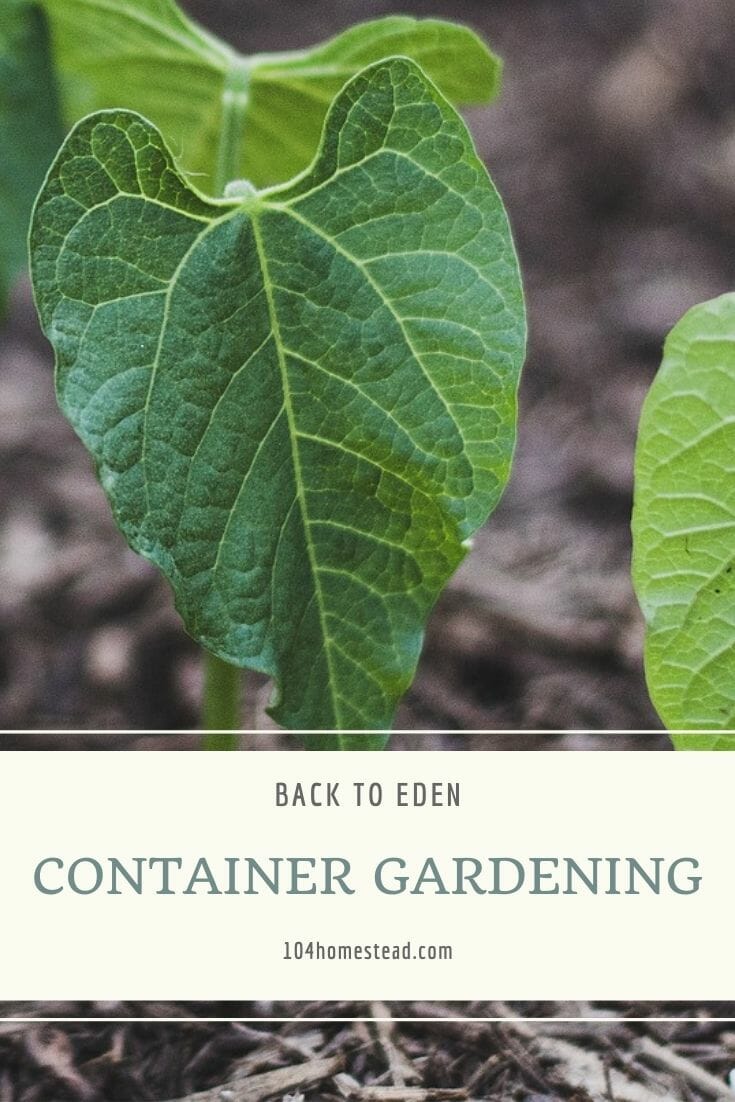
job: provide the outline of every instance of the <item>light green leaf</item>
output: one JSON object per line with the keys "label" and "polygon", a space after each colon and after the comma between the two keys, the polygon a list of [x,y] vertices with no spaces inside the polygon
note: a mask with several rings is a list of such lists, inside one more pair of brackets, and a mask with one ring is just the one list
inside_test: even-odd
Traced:
{"label": "light green leaf", "polygon": [[7,292],[27,262],[27,233],[32,204],[62,137],[43,19],[40,11],[25,0],[3,0],[0,4],[0,226],[0,317],[4,311]]}
{"label": "light green leaf", "polygon": [[652,699],[665,724],[673,730],[715,731],[735,728],[735,295],[726,295],[690,310],[668,337],[661,368],[643,407],[636,457],[635,482],[633,580],[647,624],[646,671]]}
{"label": "light green leaf", "polygon": [[243,131],[238,175],[260,186],[281,182],[305,168],[314,156],[328,105],[345,82],[368,64],[399,53],[418,61],[451,102],[462,104],[489,101],[498,91],[501,64],[470,29],[438,20],[390,17],[354,27],[327,43],[310,50],[244,57],[191,22],[171,0],[43,0],[52,24],[57,63],[64,77],[64,104],[69,123],[101,108],[130,108],[147,116],[161,131],[186,172],[200,176],[199,187],[213,194],[219,135],[226,124],[222,104],[235,116],[235,125]]}
{"label": "light green leaf", "polygon": [[32,231],[33,277],[42,324],[57,352],[57,386],[61,405],[91,451],[118,522],[133,547],[158,564],[171,581],[188,631],[225,660],[273,675],[281,691],[273,713],[281,724],[296,729],[386,729],[414,673],[428,611],[467,549],[465,542],[493,509],[507,479],[514,445],[517,383],[524,347],[524,311],[517,265],[504,210],[460,118],[412,61],[396,59],[371,67],[349,83],[330,110],[314,167],[291,184],[234,200],[207,201],[188,186],[153,125],[128,112],[101,113],[82,122],[67,140],[39,198]]}
{"label": "light green leaf", "polygon": [[490,102],[500,91],[501,62],[469,28],[440,20],[393,16],[354,26],[323,45],[307,51],[253,58],[250,106],[245,126],[243,175],[260,185],[275,183],[298,173],[310,162],[318,142],[326,109],[347,80],[369,64],[396,55],[406,56],[417,62],[450,102],[458,106]]}

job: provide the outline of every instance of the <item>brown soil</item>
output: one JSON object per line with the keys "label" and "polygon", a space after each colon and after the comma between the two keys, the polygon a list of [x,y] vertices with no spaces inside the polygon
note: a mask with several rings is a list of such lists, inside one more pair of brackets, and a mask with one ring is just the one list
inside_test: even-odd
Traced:
{"label": "brown soil", "polygon": [[[470,113],[478,145],[504,195],[514,224],[528,293],[532,339],[522,392],[522,422],[516,467],[507,496],[434,613],[418,676],[400,711],[397,726],[409,729],[645,729],[659,726],[647,698],[641,662],[642,626],[629,581],[632,457],[639,406],[658,363],[663,335],[689,305],[735,286],[735,75],[735,29],[728,0],[562,0],[404,0],[401,11],[462,18],[479,29],[506,59],[505,95],[496,107]],[[196,726],[200,678],[197,650],[180,629],[165,583],[127,548],[115,530],[85,454],[53,404],[50,354],[36,327],[27,286],[17,289],[10,324],[0,336],[0,728],[186,728]],[[355,20],[395,10],[389,1],[202,0],[188,5],[202,20],[247,50],[305,45]],[[269,687],[253,677],[249,684],[247,725],[264,726]],[[644,735],[638,746],[667,745]]]}

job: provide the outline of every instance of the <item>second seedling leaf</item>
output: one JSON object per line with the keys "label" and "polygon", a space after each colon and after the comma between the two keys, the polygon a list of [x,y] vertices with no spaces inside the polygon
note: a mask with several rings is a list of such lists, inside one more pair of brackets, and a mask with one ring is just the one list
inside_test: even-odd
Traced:
{"label": "second seedling leaf", "polygon": [[393,16],[360,24],[313,48],[274,54],[242,55],[188,18],[173,0],[42,0],[51,22],[56,62],[63,79],[63,101],[69,124],[98,109],[126,107],[142,113],[159,128],[184,170],[194,176],[202,191],[212,193],[225,101],[235,96],[241,103],[236,124],[242,129],[238,175],[260,186],[282,182],[308,166],[314,155],[329,104],[349,78],[368,65],[390,56],[404,55],[419,63],[450,101],[458,105],[487,102],[499,91],[500,62],[469,28],[440,20]]}

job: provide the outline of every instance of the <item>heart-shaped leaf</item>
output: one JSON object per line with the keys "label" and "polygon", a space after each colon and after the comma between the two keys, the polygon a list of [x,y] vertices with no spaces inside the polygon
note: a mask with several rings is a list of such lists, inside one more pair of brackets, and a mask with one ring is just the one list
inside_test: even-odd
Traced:
{"label": "heart-shaped leaf", "polygon": [[25,0],[2,0],[0,9],[0,183],[0,318],[4,311],[6,296],[14,280],[26,265],[28,224],[34,198],[58,147],[62,134],[42,12]]}
{"label": "heart-shaped leaf", "polygon": [[190,632],[225,660],[273,675],[281,691],[273,713],[283,725],[298,729],[386,729],[415,669],[426,617],[440,590],[465,553],[466,541],[494,507],[508,476],[515,435],[517,381],[524,348],[524,309],[519,274],[505,213],[461,119],[417,66],[403,58],[372,66],[348,83],[331,108],[313,168],[289,185],[229,200],[207,201],[188,185],[153,125],[128,112],[101,113],[82,122],[66,140],[38,201],[32,229],[33,278],[42,325],[57,352],[57,387],[61,405],[92,453],[119,525],[134,548],[159,565],[173,585],[178,608]]}
{"label": "heart-shaped leaf", "polygon": [[198,176],[200,186],[211,194],[224,106],[239,105],[239,124],[244,134],[238,174],[259,186],[281,182],[305,168],[314,156],[328,105],[347,80],[370,63],[399,54],[417,61],[451,101],[457,104],[488,102],[498,91],[501,64],[470,29],[438,20],[394,16],[355,26],[323,45],[308,50],[243,57],[191,21],[171,0],[42,0],[52,22],[56,60],[64,79],[64,104],[69,124],[100,108],[130,108],[147,116],[161,131],[186,171]]}
{"label": "heart-shaped leaf", "polygon": [[[735,295],[730,294],[691,309],[673,330],[666,343],[663,362],[644,405],[636,454],[633,579],[647,625],[646,672],[652,699],[665,724],[673,730],[726,730],[735,728]],[[674,735],[674,741],[691,749],[694,739],[705,739],[704,748],[731,748],[718,745],[726,736]]]}

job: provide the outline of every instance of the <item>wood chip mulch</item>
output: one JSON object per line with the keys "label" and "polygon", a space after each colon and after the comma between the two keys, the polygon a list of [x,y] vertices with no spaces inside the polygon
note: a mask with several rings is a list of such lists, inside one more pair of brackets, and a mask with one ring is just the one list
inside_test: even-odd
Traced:
{"label": "wood chip mulch", "polygon": [[[725,1018],[732,1006],[584,1004],[340,1004],[240,1004],[237,1011],[249,1020],[206,1021],[197,1016],[222,1012],[196,1004],[35,1004],[0,1004],[0,1102],[300,1102],[604,1102],[700,1102],[735,1099],[735,1018]],[[37,1017],[71,1017],[74,1021],[37,1021]],[[291,1021],[271,1020],[291,1014],[299,1018]]]}

